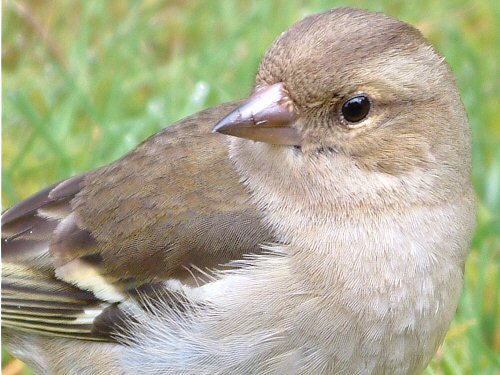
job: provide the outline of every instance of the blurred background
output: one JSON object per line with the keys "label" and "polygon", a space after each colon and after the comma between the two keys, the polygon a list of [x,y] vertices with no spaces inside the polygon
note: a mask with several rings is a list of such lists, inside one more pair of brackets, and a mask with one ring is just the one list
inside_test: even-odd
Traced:
{"label": "blurred background", "polygon": [[[338,6],[353,6],[384,12],[417,26],[445,57],[455,73],[470,120],[474,136],[474,180],[479,202],[478,225],[467,267],[464,293],[455,319],[443,345],[425,374],[500,374],[500,273],[499,266],[500,244],[500,7],[497,0],[465,1],[454,0],[388,1],[223,1],[69,1],[4,1],[2,5],[2,147],[2,200],[3,210],[47,185],[115,160],[150,135],[175,121],[204,108],[245,96],[249,93],[261,56],[278,35],[304,16]],[[2,374],[32,374],[21,362],[11,357],[4,349],[2,353]]]}

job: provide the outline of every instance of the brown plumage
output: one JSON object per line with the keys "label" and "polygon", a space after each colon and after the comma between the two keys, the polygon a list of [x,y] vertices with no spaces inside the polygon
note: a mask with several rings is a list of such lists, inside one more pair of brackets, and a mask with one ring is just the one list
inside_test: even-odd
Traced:
{"label": "brown plumage", "polygon": [[416,374],[423,370],[442,341],[460,296],[464,265],[474,223],[474,199],[470,179],[470,129],[450,68],[414,28],[385,15],[352,9],[339,9],[306,18],[279,37],[262,60],[252,96],[246,101],[227,104],[201,112],[157,134],[117,162],[49,188],[7,211],[2,217],[3,265],[3,322],[6,340],[12,350],[42,373],[207,373],[331,373]]}
{"label": "brown plumage", "polygon": [[[238,103],[206,110],[164,130],[146,141],[136,149],[113,164],[67,180],[48,188],[10,209],[2,217],[2,258],[7,271],[3,279],[4,309],[17,304],[17,291],[10,291],[16,286],[9,280],[19,272],[20,261],[34,268],[43,267],[42,276],[69,294],[82,291],[68,284],[78,285],[89,279],[89,272],[96,272],[121,293],[133,292],[136,287],[150,282],[174,278],[200,284],[201,278],[193,279],[194,274],[225,264],[246,254],[260,253],[260,244],[273,240],[271,232],[262,225],[260,214],[251,202],[228,158],[228,146],[223,136],[211,133],[212,126]],[[4,325],[22,326],[24,317],[15,316],[11,323],[10,316],[5,315]],[[87,283],[85,288],[100,293],[102,278]],[[52,331],[45,320],[39,326],[41,330]],[[32,287],[42,282],[34,277]],[[10,294],[16,296],[15,301],[10,303]],[[47,263],[51,275],[46,273]],[[29,328],[37,329],[32,323]],[[38,296],[40,291],[32,290]],[[82,337],[89,337],[86,331]]]}

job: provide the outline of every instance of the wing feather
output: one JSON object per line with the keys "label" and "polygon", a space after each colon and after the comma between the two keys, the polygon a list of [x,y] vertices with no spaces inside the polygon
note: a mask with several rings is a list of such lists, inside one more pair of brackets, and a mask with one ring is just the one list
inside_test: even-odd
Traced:
{"label": "wing feather", "polygon": [[2,215],[2,326],[48,335],[70,337],[88,340],[113,340],[114,335],[135,319],[126,306],[134,305],[136,309],[144,309],[155,304],[154,300],[172,302],[180,312],[182,300],[173,298],[163,282],[174,279],[183,282],[193,281],[193,275],[208,269],[215,269],[246,254],[259,252],[261,243],[273,241],[272,233],[262,224],[260,214],[251,202],[228,158],[228,144],[223,136],[211,133],[212,125],[240,103],[233,103],[202,112],[160,132],[121,159],[109,165],[51,186],[9,209]]}

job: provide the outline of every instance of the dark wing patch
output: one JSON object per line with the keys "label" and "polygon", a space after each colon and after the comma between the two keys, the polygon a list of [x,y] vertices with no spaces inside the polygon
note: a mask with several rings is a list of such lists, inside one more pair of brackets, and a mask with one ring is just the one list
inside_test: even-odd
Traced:
{"label": "dark wing patch", "polygon": [[93,254],[98,251],[97,247],[97,243],[93,236],[86,230],[79,227],[76,221],[76,213],[72,213],[60,222],[55,230],[50,246],[51,254],[56,257],[56,265],[59,266],[64,264],[80,256],[87,256]]}
{"label": "dark wing patch", "polygon": [[13,239],[15,240],[5,239],[2,238],[2,261],[23,261],[27,262],[31,259],[41,257],[47,254],[48,246],[48,242],[35,240]]}
{"label": "dark wing patch", "polygon": [[11,241],[21,238],[35,240],[45,240],[49,239],[57,225],[57,221],[39,217],[34,214],[32,215],[27,215],[19,218],[3,226],[2,227],[2,237],[7,238]]}
{"label": "dark wing patch", "polygon": [[92,333],[100,337],[104,337],[113,338],[126,336],[130,326],[138,322],[134,315],[125,311],[120,304],[115,303],[105,308],[100,315],[94,319]]}

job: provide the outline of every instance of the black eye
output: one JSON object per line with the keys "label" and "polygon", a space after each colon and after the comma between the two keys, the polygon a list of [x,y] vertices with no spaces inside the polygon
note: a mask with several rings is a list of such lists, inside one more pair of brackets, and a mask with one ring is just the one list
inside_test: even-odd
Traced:
{"label": "black eye", "polygon": [[365,95],[360,95],[352,98],[346,101],[342,106],[342,114],[345,120],[349,122],[358,122],[364,119],[368,114],[370,110],[371,104],[369,98]]}

